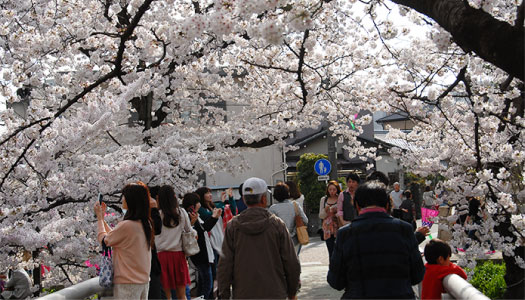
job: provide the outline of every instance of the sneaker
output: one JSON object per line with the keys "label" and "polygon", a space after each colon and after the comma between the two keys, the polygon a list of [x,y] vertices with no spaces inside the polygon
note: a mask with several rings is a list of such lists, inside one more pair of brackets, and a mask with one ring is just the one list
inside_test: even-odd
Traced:
{"label": "sneaker", "polygon": [[493,250],[485,252],[486,255],[490,255],[496,253],[494,252],[496,251]]}
{"label": "sneaker", "polygon": [[462,248],[458,248],[456,249],[460,252],[464,252],[466,251]]}

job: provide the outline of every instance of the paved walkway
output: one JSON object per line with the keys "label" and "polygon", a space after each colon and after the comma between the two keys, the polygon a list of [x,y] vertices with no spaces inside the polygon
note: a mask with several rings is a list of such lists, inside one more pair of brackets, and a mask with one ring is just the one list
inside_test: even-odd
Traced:
{"label": "paved walkway", "polygon": [[325,242],[320,240],[320,237],[318,235],[310,237],[310,243],[302,248],[299,257],[300,258],[302,271],[301,276],[301,282],[302,286],[298,296],[299,299],[340,299],[344,291],[337,291],[329,286],[326,280],[328,269],[329,261],[327,248]]}

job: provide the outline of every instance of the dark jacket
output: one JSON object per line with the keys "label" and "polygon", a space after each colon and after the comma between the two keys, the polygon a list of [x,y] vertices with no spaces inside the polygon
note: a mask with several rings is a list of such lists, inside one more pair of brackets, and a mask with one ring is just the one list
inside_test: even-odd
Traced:
{"label": "dark jacket", "polygon": [[197,239],[200,251],[196,254],[189,257],[195,266],[201,265],[210,263],[209,261],[204,234],[208,234],[207,232],[211,230],[214,227],[218,220],[217,218],[209,217],[202,225],[199,220],[196,221],[193,227],[198,233],[198,239]]}
{"label": "dark jacket", "polygon": [[415,220],[416,213],[415,210],[415,206],[414,202],[410,199],[405,199],[400,206],[400,209],[405,209],[409,211],[407,212],[402,211],[401,218],[403,220],[410,223]]}
{"label": "dark jacket", "polygon": [[241,199],[235,200],[238,213],[239,214],[243,211],[247,209],[247,207],[242,198],[243,197],[239,198]]}
{"label": "dark jacket", "polygon": [[346,289],[341,299],[385,298],[414,298],[412,286],[422,281],[425,269],[412,227],[406,222],[393,218],[385,212],[368,212],[358,216],[352,223],[339,229],[335,246],[331,257],[328,275],[328,283],[334,288],[339,290]]}
{"label": "dark jacket", "polygon": [[346,221],[352,221],[357,216],[357,212],[353,203],[350,192],[344,191],[343,194],[344,198],[343,205],[343,219]]}
{"label": "dark jacket", "polygon": [[300,265],[291,239],[285,224],[281,219],[270,213],[267,209],[259,207],[250,207],[234,218],[228,223],[222,247],[222,255],[219,261],[217,274],[218,274],[219,299],[229,299],[231,293],[234,299],[284,299],[297,293],[300,271]]}

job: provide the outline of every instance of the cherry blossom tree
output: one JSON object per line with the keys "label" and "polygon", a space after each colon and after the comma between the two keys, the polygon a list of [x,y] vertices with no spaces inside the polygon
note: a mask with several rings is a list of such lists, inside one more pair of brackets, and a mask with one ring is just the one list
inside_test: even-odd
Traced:
{"label": "cherry blossom tree", "polygon": [[[212,173],[218,170],[239,171],[240,166],[231,164],[232,158],[241,156],[239,150],[278,144],[298,130],[318,127],[321,120],[330,122],[330,130],[344,142],[352,157],[375,158],[376,149],[363,147],[357,139],[363,125],[371,122],[371,115],[356,119],[357,131],[347,126],[358,111],[406,111],[417,125],[410,134],[392,131],[392,136],[409,140],[413,146],[411,151],[392,150],[407,167],[422,175],[439,173],[447,179],[442,185],[452,206],[459,204],[469,195],[487,198],[488,218],[480,229],[506,257],[509,285],[523,280],[523,198],[523,125],[523,15],[523,4],[512,1],[404,1],[220,0],[184,1],[121,0],[49,1],[1,1],[0,33],[3,94],[9,102],[19,101],[16,89],[31,94],[27,116],[24,120],[8,109],[1,113],[7,129],[0,138],[0,219],[1,241],[0,268],[19,262],[22,249],[40,252],[30,263],[44,263],[52,267],[46,283],[76,282],[96,274],[85,262],[98,256],[92,205],[99,191],[114,213],[112,221],[120,217],[119,192],[125,183],[139,179],[149,184],[172,184],[180,193],[195,187],[202,172]],[[465,264],[481,253],[485,245],[473,245],[466,254]],[[453,246],[459,246],[467,241],[458,228]],[[484,39],[487,33],[499,39]],[[484,24],[499,24],[497,29]]]}

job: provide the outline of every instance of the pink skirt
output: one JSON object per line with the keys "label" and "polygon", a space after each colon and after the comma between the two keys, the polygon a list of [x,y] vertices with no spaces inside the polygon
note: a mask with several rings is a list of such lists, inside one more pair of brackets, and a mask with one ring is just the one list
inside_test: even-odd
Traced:
{"label": "pink skirt", "polygon": [[158,252],[158,257],[161,267],[162,272],[161,279],[161,283],[163,288],[175,289],[176,287],[185,286],[190,283],[190,278],[189,274],[188,265],[184,252],[180,251],[173,252],[169,251],[165,251],[163,252]]}

